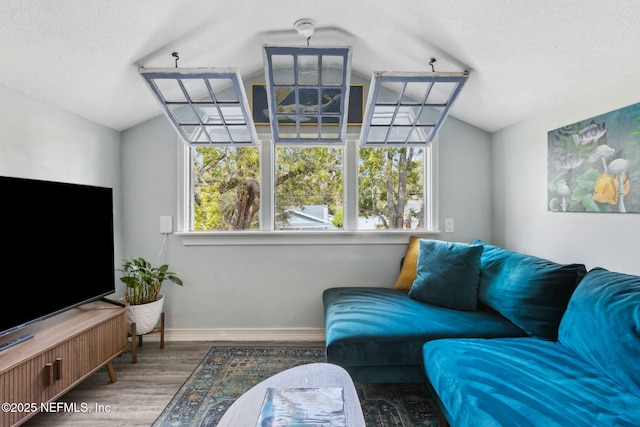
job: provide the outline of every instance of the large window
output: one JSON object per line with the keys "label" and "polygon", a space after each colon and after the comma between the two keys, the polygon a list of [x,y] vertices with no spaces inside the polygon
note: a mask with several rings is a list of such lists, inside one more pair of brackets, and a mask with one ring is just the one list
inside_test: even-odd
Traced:
{"label": "large window", "polygon": [[184,147],[185,159],[185,229],[189,232],[234,232],[238,231],[281,232],[326,232],[432,231],[433,218],[432,169],[432,146],[362,147],[354,140],[348,140],[344,146],[276,146],[269,140],[263,140],[260,147]]}
{"label": "large window", "polygon": [[468,77],[468,73],[421,73],[375,72],[370,82],[367,101],[357,134],[349,130],[350,68],[351,48],[325,48],[264,46],[267,109],[270,126],[256,127],[238,70],[217,68],[199,69],[140,69],[141,74],[163,107],[165,113],[185,143],[181,150],[178,227],[184,241],[197,236],[214,237],[222,244],[244,244],[256,236],[272,238],[295,243],[356,243],[364,236],[375,235],[378,240],[388,244],[390,234],[400,236],[405,231],[435,234],[434,153],[431,145],[452,104]]}

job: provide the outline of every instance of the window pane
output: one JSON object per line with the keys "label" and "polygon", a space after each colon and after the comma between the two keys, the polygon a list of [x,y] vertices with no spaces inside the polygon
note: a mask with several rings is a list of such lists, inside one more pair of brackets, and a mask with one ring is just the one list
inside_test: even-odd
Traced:
{"label": "window pane", "polygon": [[316,88],[309,89],[307,88],[299,89],[299,100],[300,106],[299,106],[301,114],[312,114],[317,115],[318,111],[319,90]]}
{"label": "window pane", "polygon": [[457,87],[458,83],[456,82],[438,82],[434,87],[429,96],[427,100],[427,104],[444,104],[448,103],[454,91]]}
{"label": "window pane", "polygon": [[420,116],[418,120],[418,124],[423,125],[434,125],[438,120],[441,116],[444,110],[444,107],[437,107],[425,106],[422,110]]}
{"label": "window pane", "polygon": [[185,124],[199,124],[200,120],[194,109],[189,105],[169,105],[168,107],[178,123]]}
{"label": "window pane", "polygon": [[220,116],[220,112],[216,106],[211,104],[206,104],[202,105],[194,105],[194,107],[198,113],[201,121],[206,124],[215,124],[219,125],[222,124],[222,120]]}
{"label": "window pane", "polygon": [[240,100],[238,98],[238,93],[234,90],[228,89],[234,85],[234,81],[231,79],[209,79],[208,82],[211,88],[214,92],[215,100],[219,103],[240,103]]}
{"label": "window pane", "polygon": [[191,194],[192,214],[191,227],[192,231],[202,231],[255,230],[259,229],[260,181],[259,149],[255,147],[191,147],[192,161],[191,175],[193,186]]}
{"label": "window pane", "polygon": [[275,53],[272,57],[272,61],[274,73],[273,80],[274,84],[279,85],[291,85],[295,83],[293,62],[294,63],[294,55],[275,55]]}
{"label": "window pane", "polygon": [[185,102],[187,101],[184,95],[184,93],[177,80],[173,79],[165,79],[159,78],[153,80],[155,84],[162,96],[165,102]]}
{"label": "window pane", "polygon": [[213,102],[209,91],[202,79],[196,79],[188,78],[186,79],[182,79],[180,80],[185,88],[190,99],[193,102],[199,101],[204,102]]}
{"label": "window pane", "polygon": [[345,60],[343,56],[337,55],[324,55],[322,58],[322,66],[323,70],[322,75],[322,85],[332,85],[339,86],[343,84],[343,73],[345,65]]}
{"label": "window pane", "polygon": [[200,126],[187,125],[183,125],[181,128],[189,138],[189,140],[198,143],[208,143],[210,142],[207,134],[203,130]]}
{"label": "window pane", "polygon": [[[295,89],[291,88],[276,88],[275,91],[276,98],[275,102],[276,106],[276,112],[278,115],[283,114],[290,114],[295,115],[297,112],[296,105],[296,96]],[[293,122],[294,118],[289,121]]]}
{"label": "window pane", "polygon": [[397,126],[399,127],[394,127],[390,128],[390,131],[388,136],[388,140],[389,144],[398,143],[404,143],[407,139],[409,135],[413,128],[407,127],[403,127]]}
{"label": "window pane", "polygon": [[205,129],[212,143],[223,143],[229,140],[229,135],[226,128],[223,126],[210,126],[206,125]]}
{"label": "window pane", "polygon": [[318,65],[319,61],[319,57],[316,55],[312,56],[300,55],[296,58],[298,58],[298,85],[312,85],[317,86],[319,83],[319,69]]}
{"label": "window pane", "polygon": [[382,106],[378,105],[374,107],[373,116],[371,122],[372,125],[381,126],[388,126],[391,124],[394,115],[396,111],[396,106]]}
{"label": "window pane", "polygon": [[401,101],[403,104],[422,103],[423,100],[432,87],[434,82],[426,81],[417,81],[415,82],[407,82],[405,90],[403,99]]}
{"label": "window pane", "polygon": [[420,147],[404,147],[400,148],[359,148],[358,202],[358,226],[359,230],[384,229],[424,229],[424,149]]}
{"label": "window pane", "polygon": [[222,114],[224,121],[227,125],[235,125],[246,124],[242,109],[236,105],[224,105],[219,107]]}
{"label": "window pane", "polygon": [[341,147],[276,147],[275,154],[275,230],[333,230],[342,228],[343,196],[343,153]]}

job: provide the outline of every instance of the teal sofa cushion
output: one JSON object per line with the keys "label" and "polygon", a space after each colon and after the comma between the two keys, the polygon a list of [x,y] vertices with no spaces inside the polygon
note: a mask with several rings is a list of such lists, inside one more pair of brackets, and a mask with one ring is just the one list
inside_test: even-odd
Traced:
{"label": "teal sofa cushion", "polygon": [[419,252],[417,264],[417,276],[409,292],[410,297],[427,303],[458,310],[474,311],[477,309],[480,268],[480,259],[483,249],[483,245],[470,245],[462,243],[422,239],[419,242]]}
{"label": "teal sofa cushion", "polygon": [[[640,277],[610,271],[600,268],[593,268],[584,278],[572,297],[560,325],[558,340],[608,376],[612,378],[630,392],[640,397]],[[640,424],[640,416],[635,420]]]}
{"label": "teal sofa cushion", "polygon": [[556,340],[560,322],[572,293],[586,272],[585,266],[581,264],[560,264],[541,258],[512,251],[477,240],[473,243],[484,247],[481,257],[479,293],[479,301],[499,312],[532,336],[552,340]]}
{"label": "teal sofa cushion", "polygon": [[388,288],[366,287],[338,287],[325,290],[323,296],[325,314],[326,360],[344,367],[352,376],[355,381],[370,383],[397,382],[425,382],[422,366],[422,346],[426,341],[449,337],[487,337],[526,336],[525,332],[493,310],[485,307],[474,312],[454,310],[421,302],[409,297],[407,292]]}
{"label": "teal sofa cushion", "polygon": [[[472,339],[444,339],[425,343],[423,351],[423,361],[427,378],[437,400],[451,426],[464,427],[488,426],[607,427],[637,426],[640,419],[640,397],[609,377],[597,366],[590,364],[570,349],[557,342],[528,337],[524,338]],[[637,363],[637,358],[628,361]]]}

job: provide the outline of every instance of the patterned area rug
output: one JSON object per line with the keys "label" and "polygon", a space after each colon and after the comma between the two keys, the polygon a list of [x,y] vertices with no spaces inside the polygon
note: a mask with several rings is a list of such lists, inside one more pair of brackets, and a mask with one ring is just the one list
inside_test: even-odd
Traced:
{"label": "patterned area rug", "polygon": [[[179,390],[155,422],[152,427],[215,427],[230,405],[248,389],[271,376],[286,369],[303,364],[324,361],[324,348],[274,347],[228,347],[213,347]],[[437,408],[424,384],[356,384],[367,427],[406,427],[439,426]]]}

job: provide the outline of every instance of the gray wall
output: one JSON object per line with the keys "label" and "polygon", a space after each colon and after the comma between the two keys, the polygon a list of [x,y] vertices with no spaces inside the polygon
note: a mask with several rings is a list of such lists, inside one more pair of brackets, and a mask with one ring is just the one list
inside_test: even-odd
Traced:
{"label": "gray wall", "polygon": [[[246,330],[301,328],[319,329],[323,328],[322,290],[334,286],[392,286],[397,278],[400,260],[406,249],[406,244],[218,246],[183,246],[179,236],[170,234],[161,260],[168,263],[185,281],[184,289],[168,284],[162,288],[169,297],[165,303],[168,328],[193,336],[225,337]],[[163,116],[123,132],[124,231],[126,255],[156,260],[161,250],[163,237],[159,232],[159,216],[164,215],[177,216],[177,136]],[[439,238],[446,240],[468,241],[477,238],[489,240],[491,236],[491,197],[490,138],[488,134],[450,117],[440,135],[439,158],[439,219],[455,218],[455,233],[440,234]],[[207,332],[215,329],[218,335]]]}
{"label": "gray wall", "polygon": [[111,187],[114,191],[115,260],[121,258],[122,250],[121,180],[120,159],[120,133],[1,86],[0,88],[0,175],[75,183]]}
{"label": "gray wall", "polygon": [[493,236],[495,243],[514,249],[530,253],[561,262],[582,262],[589,268],[599,266],[613,270],[640,275],[640,263],[637,258],[640,251],[640,214],[628,213],[560,213],[547,211],[547,132],[557,128],[640,102],[640,72],[613,84],[579,94],[573,99],[555,103],[546,111],[492,135],[492,147],[494,171],[493,180],[494,213],[493,220]]}

